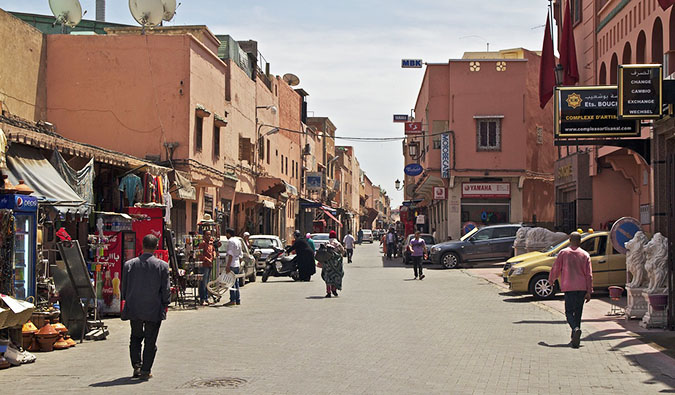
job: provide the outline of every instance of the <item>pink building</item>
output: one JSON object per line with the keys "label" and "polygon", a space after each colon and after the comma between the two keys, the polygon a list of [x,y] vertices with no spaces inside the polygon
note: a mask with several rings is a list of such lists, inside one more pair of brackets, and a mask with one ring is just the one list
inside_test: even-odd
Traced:
{"label": "pink building", "polygon": [[[440,64],[428,64],[415,107],[415,121],[422,123],[423,136],[409,136],[404,146],[405,164],[418,163],[425,169],[421,175],[404,177],[405,199],[421,200],[415,209],[401,216],[408,221],[413,221],[426,232],[435,227],[442,241],[449,235],[454,239],[461,237],[463,225],[470,223],[481,224],[525,222],[551,226],[554,218],[553,173],[554,152],[552,134],[552,113],[550,105],[541,111],[538,104],[538,80],[540,57],[537,53],[520,48],[496,52],[478,53],[466,53],[463,58]],[[439,200],[434,199],[434,187],[444,189],[447,194]],[[410,157],[409,145],[417,145],[416,156]],[[442,161],[442,150],[448,155]]]}

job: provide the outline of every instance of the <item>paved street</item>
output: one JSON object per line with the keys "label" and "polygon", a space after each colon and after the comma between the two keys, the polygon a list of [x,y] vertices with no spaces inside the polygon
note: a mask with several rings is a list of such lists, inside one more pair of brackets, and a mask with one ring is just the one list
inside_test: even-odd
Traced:
{"label": "paved street", "polygon": [[[79,345],[73,349],[39,355],[36,364],[0,371],[0,387],[27,390],[113,393],[130,391],[187,393],[238,392],[250,394],[435,393],[470,394],[529,393],[626,394],[674,392],[672,367],[655,367],[649,353],[635,354],[624,349],[627,339],[619,333],[591,332],[586,324],[581,349],[568,348],[569,330],[561,313],[540,304],[513,301],[503,290],[466,270],[427,270],[424,281],[412,281],[412,270],[397,263],[383,262],[376,245],[358,246],[354,263],[345,268],[344,289],[339,298],[325,299],[323,283],[318,275],[309,283],[295,283],[280,278],[243,287],[241,307],[218,307],[172,312],[160,331],[158,356],[149,383],[127,379],[131,372],[127,356],[128,324],[108,319],[111,335],[107,341]],[[232,387],[206,387],[202,380],[217,380]]]}

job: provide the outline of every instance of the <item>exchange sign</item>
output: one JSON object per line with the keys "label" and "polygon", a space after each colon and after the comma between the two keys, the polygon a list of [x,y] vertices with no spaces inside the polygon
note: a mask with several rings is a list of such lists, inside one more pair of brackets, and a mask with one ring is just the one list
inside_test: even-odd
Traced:
{"label": "exchange sign", "polygon": [[618,114],[619,118],[650,119],[659,118],[663,115],[662,102],[662,65],[655,64],[653,65],[619,65],[619,72],[618,91],[619,109]]}
{"label": "exchange sign", "polygon": [[618,119],[618,95],[616,86],[587,86],[583,87],[557,87],[554,95],[555,105],[555,138],[578,137],[637,137],[640,133],[639,120]]}

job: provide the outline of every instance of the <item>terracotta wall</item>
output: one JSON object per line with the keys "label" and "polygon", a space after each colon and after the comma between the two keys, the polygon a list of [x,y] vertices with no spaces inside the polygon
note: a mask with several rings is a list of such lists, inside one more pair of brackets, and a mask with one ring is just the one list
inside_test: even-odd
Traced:
{"label": "terracotta wall", "polygon": [[0,71],[0,101],[2,105],[2,110],[31,121],[47,120],[47,102],[46,61],[47,53],[46,40],[40,31],[0,9]]}

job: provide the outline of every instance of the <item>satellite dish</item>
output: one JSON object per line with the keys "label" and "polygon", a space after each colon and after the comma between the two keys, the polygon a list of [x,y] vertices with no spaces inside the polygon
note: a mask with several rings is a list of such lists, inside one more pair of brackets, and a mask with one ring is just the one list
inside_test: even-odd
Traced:
{"label": "satellite dish", "polygon": [[297,86],[300,82],[299,78],[295,75],[291,73],[287,73],[282,77],[285,82],[290,86]]}
{"label": "satellite dish", "polygon": [[82,20],[82,8],[79,0],[49,0],[50,7],[53,14],[56,18],[56,22],[61,24],[62,26],[75,27]]}
{"label": "satellite dish", "polygon": [[163,0],[129,0],[129,6],[131,13],[134,18],[143,28],[148,27],[157,26],[161,24],[164,13],[164,9]]}
{"label": "satellite dish", "polygon": [[164,9],[163,18],[164,21],[171,21],[173,18],[176,12],[177,7],[177,3],[176,0],[162,0],[163,8]]}

